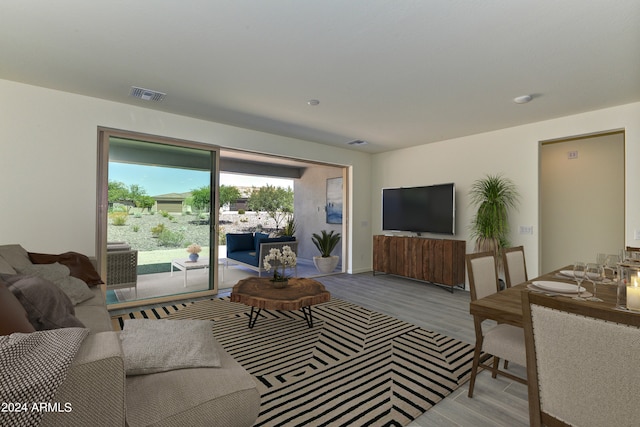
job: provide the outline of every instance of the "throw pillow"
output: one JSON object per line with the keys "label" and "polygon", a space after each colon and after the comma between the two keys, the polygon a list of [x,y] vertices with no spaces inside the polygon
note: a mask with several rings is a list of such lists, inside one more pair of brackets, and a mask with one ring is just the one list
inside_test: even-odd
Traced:
{"label": "throw pillow", "polygon": [[260,245],[264,240],[269,238],[269,234],[265,233],[257,232],[254,235],[254,248],[258,253],[260,249]]}
{"label": "throw pillow", "polygon": [[95,269],[90,259],[85,255],[75,252],[67,252],[62,254],[56,255],[36,253],[28,253],[29,257],[32,263],[37,264],[49,264],[57,262],[67,266],[70,271],[70,275],[84,281],[87,285],[92,286],[98,285],[104,283],[99,274]]}
{"label": "throw pillow", "polygon": [[16,332],[27,333],[35,332],[35,329],[29,321],[27,313],[24,308],[16,297],[8,288],[6,284],[2,281],[0,281],[0,335],[9,335]]}
{"label": "throw pillow", "polygon": [[70,276],[70,271],[68,267],[59,263],[51,264],[32,264],[17,269],[19,273],[26,275],[34,275],[45,279],[60,287],[71,300],[74,306],[78,304],[94,297],[94,295],[85,282],[75,277]]}
{"label": "throw pillow", "polygon": [[227,252],[230,253],[238,251],[242,251],[251,250],[255,248],[254,238],[251,233],[226,233]]}
{"label": "throw pillow", "polygon": [[220,359],[217,349],[219,345],[212,333],[212,322],[204,320],[165,320],[132,319],[124,321],[124,326],[120,335],[123,349],[126,374],[130,376],[188,368],[209,367],[220,367]]}
{"label": "throw pillow", "polygon": [[30,322],[36,330],[45,330],[69,327],[84,327],[81,321],[75,317],[74,307],[70,299],[58,286],[43,278],[35,276],[15,275],[0,275],[3,280],[8,284],[8,288],[19,301],[26,311]]}

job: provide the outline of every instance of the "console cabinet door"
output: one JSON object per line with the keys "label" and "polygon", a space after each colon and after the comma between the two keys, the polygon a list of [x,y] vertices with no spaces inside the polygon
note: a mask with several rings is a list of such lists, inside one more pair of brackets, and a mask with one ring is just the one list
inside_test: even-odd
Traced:
{"label": "console cabinet door", "polygon": [[466,242],[460,240],[420,238],[416,237],[375,235],[373,239],[373,271],[397,275],[448,286],[464,285],[465,280],[465,260]]}

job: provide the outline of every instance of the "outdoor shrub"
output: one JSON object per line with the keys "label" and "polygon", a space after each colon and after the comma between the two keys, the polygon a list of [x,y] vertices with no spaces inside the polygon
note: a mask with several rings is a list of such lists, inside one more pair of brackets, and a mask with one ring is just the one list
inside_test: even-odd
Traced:
{"label": "outdoor shrub", "polygon": [[165,231],[165,225],[161,223],[156,226],[150,229],[153,236],[154,237],[159,237],[160,234],[164,231]]}
{"label": "outdoor shrub", "polygon": [[161,210],[160,212],[159,210],[160,215],[165,218],[169,217],[170,215],[168,211]]}
{"label": "outdoor shrub", "polygon": [[239,221],[245,223],[249,222],[249,219],[245,217],[241,217]]}
{"label": "outdoor shrub", "polygon": [[123,226],[125,225],[127,220],[127,216],[126,212],[115,212],[111,214],[112,222],[113,226]]}
{"label": "outdoor shrub", "polygon": [[133,225],[132,227],[132,231],[135,232],[139,232],[140,228],[140,226],[138,225]]}
{"label": "outdoor shrub", "polygon": [[218,245],[226,245],[226,235],[224,227],[220,226],[218,228]]}
{"label": "outdoor shrub", "polygon": [[137,213],[133,216],[136,218],[142,218],[142,214],[141,213]]}
{"label": "outdoor shrub", "polygon": [[158,236],[158,243],[160,246],[175,247],[181,247],[183,243],[184,237],[183,233],[176,232],[166,229],[164,229]]}
{"label": "outdoor shrub", "polygon": [[239,209],[238,212],[238,214],[243,215],[245,214],[245,210],[243,209]]}

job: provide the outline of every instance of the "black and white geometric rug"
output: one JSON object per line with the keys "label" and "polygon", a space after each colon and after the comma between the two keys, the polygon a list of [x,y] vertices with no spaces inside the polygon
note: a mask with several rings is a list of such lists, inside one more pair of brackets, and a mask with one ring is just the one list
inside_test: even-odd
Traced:
{"label": "black and white geometric rug", "polygon": [[262,311],[253,329],[247,328],[250,307],[221,298],[181,304],[114,317],[114,329],[120,329],[124,318],[213,319],[213,334],[222,345],[255,379],[262,397],[261,411],[255,426],[405,426],[469,379],[474,346],[338,299],[313,307],[314,327],[309,329],[302,313],[297,311]]}

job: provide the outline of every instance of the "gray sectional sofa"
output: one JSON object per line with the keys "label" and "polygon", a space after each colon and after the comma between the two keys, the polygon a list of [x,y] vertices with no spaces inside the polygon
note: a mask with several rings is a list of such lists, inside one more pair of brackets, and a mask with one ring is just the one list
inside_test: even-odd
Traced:
{"label": "gray sectional sofa", "polygon": [[[74,317],[90,332],[81,344],[64,380],[53,397],[54,402],[68,403],[73,410],[45,413],[41,426],[177,426],[251,426],[255,421],[259,411],[260,397],[253,379],[239,364],[220,347],[216,349],[220,357],[220,367],[181,369],[143,375],[127,376],[125,370],[125,358],[119,332],[113,331],[111,319],[106,307],[102,285],[96,284],[91,287],[85,285],[91,297],[73,306]],[[29,253],[19,245],[0,245],[0,278],[10,291],[19,281],[22,272],[32,272],[35,268]],[[37,292],[31,294],[28,289],[23,288],[17,295],[35,329],[42,327],[52,329],[42,313],[34,314],[28,298],[37,299]],[[72,265],[68,270],[74,274]]]}

